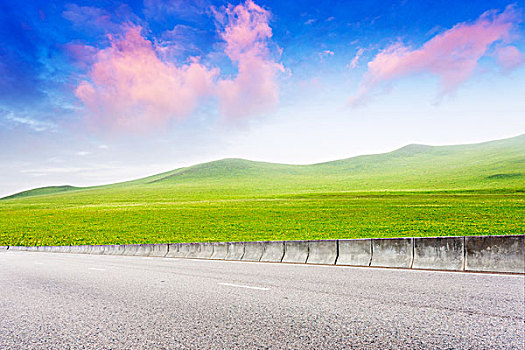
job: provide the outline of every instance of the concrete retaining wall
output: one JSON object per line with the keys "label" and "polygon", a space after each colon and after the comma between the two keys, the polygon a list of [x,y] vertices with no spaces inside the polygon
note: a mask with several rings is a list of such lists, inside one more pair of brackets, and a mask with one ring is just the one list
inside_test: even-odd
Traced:
{"label": "concrete retaining wall", "polygon": [[170,258],[176,258],[180,257],[177,255],[179,254],[178,249],[179,244],[168,244],[168,251],[165,257]]}
{"label": "concrete retaining wall", "polygon": [[310,264],[328,264],[332,265],[335,264],[338,254],[338,245],[336,240],[320,240],[316,241],[309,241],[309,250],[308,257],[306,262]]}
{"label": "concrete retaining wall", "polygon": [[481,271],[502,272],[525,273],[524,238],[523,234],[518,236],[479,236],[465,237],[465,246],[466,250],[465,271]]}
{"label": "concrete retaining wall", "polygon": [[453,270],[459,271],[464,270],[464,237],[437,237],[433,238],[414,238],[414,255],[413,268],[420,269],[430,269]]}
{"label": "concrete retaining wall", "polygon": [[411,268],[413,259],[413,238],[393,238],[391,239],[372,239],[372,260],[370,266],[385,267],[390,267]]}
{"label": "concrete retaining wall", "polygon": [[186,256],[188,258],[192,258],[209,259],[213,253],[213,245],[212,245],[208,243],[190,243],[188,246],[189,250]]}
{"label": "concrete retaining wall", "polygon": [[227,254],[225,258],[225,260],[240,260],[243,258],[244,254],[244,242],[232,242],[227,244]]}
{"label": "concrete retaining wall", "polygon": [[18,251],[118,255],[235,260],[271,262],[279,262],[339,265],[387,267],[444,270],[516,273],[525,274],[525,235],[503,236],[437,237],[413,238],[373,239],[303,241],[232,242],[212,243],[143,244],[117,245],[29,246],[0,246],[0,252],[9,250]]}
{"label": "concrete retaining wall", "polygon": [[106,245],[106,247],[103,253],[103,255],[117,255],[114,253],[116,253],[118,249],[118,245]]}
{"label": "concrete retaining wall", "polygon": [[284,241],[268,241],[270,242],[265,242],[264,252],[263,253],[260,260],[262,262],[281,262],[284,256]]}
{"label": "concrete retaining wall", "polygon": [[308,241],[285,241],[285,253],[282,262],[291,263],[306,263],[308,256]]}
{"label": "concrete retaining wall", "polygon": [[265,250],[265,246],[270,242],[245,242],[244,245],[244,250],[245,248],[244,255],[242,259],[242,260],[247,261],[260,261],[262,257]]}
{"label": "concrete retaining wall", "polygon": [[372,258],[372,239],[356,239],[352,240],[338,240],[339,250],[339,254],[336,263],[338,265],[361,266],[370,266]]}
{"label": "concrete retaining wall", "polygon": [[134,256],[136,253],[138,248],[137,245],[133,244],[128,244],[130,245],[124,245],[124,250],[122,254],[122,255],[129,256]]}
{"label": "concrete retaining wall", "polygon": [[76,254],[80,254],[81,252],[81,246],[75,245],[74,245],[70,247],[70,252]]}
{"label": "concrete retaining wall", "polygon": [[111,248],[107,253],[104,249],[104,254],[115,255],[123,255],[126,250],[126,245],[122,244],[117,244],[119,245],[115,245],[111,246]]}
{"label": "concrete retaining wall", "polygon": [[81,245],[79,246],[75,246],[77,251],[78,251],[78,253],[82,254],[86,254],[89,247],[90,246],[85,245]]}
{"label": "concrete retaining wall", "polygon": [[150,244],[150,252],[148,256],[155,257],[164,257],[167,255],[168,249],[168,245],[166,244]]}
{"label": "concrete retaining wall", "polygon": [[227,243],[212,243],[213,245],[213,253],[211,257],[211,259],[216,260],[224,260],[226,257],[228,253],[228,247]]}
{"label": "concrete retaining wall", "polygon": [[90,254],[102,255],[104,253],[105,247],[104,245],[93,245],[90,251]]}
{"label": "concrete retaining wall", "polygon": [[152,250],[152,246],[149,244],[138,244],[136,250],[135,256],[144,256],[146,257],[150,255]]}

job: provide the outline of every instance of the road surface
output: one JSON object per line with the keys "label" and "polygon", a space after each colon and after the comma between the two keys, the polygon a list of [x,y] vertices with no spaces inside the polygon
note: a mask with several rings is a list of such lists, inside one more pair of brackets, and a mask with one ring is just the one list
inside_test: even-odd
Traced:
{"label": "road surface", "polygon": [[457,349],[524,349],[524,276],[325,266],[134,257],[18,252],[0,252],[0,349],[274,349],[424,348]]}

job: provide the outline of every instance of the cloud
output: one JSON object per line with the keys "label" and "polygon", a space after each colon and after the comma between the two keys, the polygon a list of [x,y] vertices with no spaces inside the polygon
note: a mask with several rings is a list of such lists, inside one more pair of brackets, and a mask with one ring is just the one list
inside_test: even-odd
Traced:
{"label": "cloud", "polygon": [[107,30],[113,31],[117,29],[118,25],[113,22],[112,14],[105,9],[89,6],[79,6],[75,4],[65,4],[66,10],[62,14],[63,17],[71,22],[76,29],[82,29],[99,31],[103,32]]}
{"label": "cloud", "polygon": [[498,64],[502,67],[504,71],[508,71],[512,70],[516,68],[525,62],[525,57],[515,46],[509,45],[507,46],[503,46],[496,49],[495,54]]}
{"label": "cloud", "polygon": [[120,129],[142,130],[156,127],[171,119],[181,120],[193,112],[201,98],[211,94],[213,86],[213,79],[217,74],[216,70],[207,68],[195,59],[188,63],[180,66],[160,60],[151,43],[141,35],[142,27],[129,25],[122,37],[109,37],[111,46],[97,52],[95,61],[88,72],[89,80],[84,80],[76,87],[75,94],[87,106],[88,118],[92,125]]}
{"label": "cloud", "polygon": [[270,13],[250,0],[248,0],[243,4],[227,7],[224,12],[214,11],[217,21],[225,27],[220,34],[222,38],[226,43],[225,52],[230,59],[236,66],[238,70],[237,76],[232,79],[225,79],[218,82],[218,93],[222,115],[228,119],[241,119],[251,115],[261,114],[273,110],[278,101],[278,94],[277,73],[284,71],[283,66],[271,58],[269,43],[272,36],[272,30],[269,25]]}
{"label": "cloud", "polygon": [[[349,101],[351,105],[355,106],[363,103],[370,95],[375,94],[383,88],[384,84],[413,74],[428,73],[438,76],[441,80],[442,90],[442,95],[452,92],[473,75],[478,63],[479,59],[488,54],[491,47],[497,42],[510,43],[515,39],[514,30],[522,18],[514,6],[508,6],[503,12],[499,13],[495,10],[487,11],[472,23],[459,23],[452,28],[432,38],[417,49],[410,48],[401,43],[397,43],[390,46],[378,53],[373,60],[368,63],[368,70],[365,74],[359,88],[357,95],[351,97]],[[514,66],[521,63],[519,52],[514,48],[507,46],[498,54],[498,62],[503,66]]]}
{"label": "cloud", "polygon": [[209,33],[205,30],[195,27],[182,24],[177,24],[170,30],[163,31],[159,38],[154,39],[154,45],[157,52],[163,59],[170,59],[192,55],[203,55],[212,44]]}
{"label": "cloud", "polygon": [[97,49],[93,46],[80,43],[70,42],[63,46],[65,52],[73,61],[75,63],[82,67],[86,68],[93,63],[96,58]]}
{"label": "cloud", "polygon": [[366,49],[360,48],[359,48],[350,63],[350,68],[352,69],[356,68],[361,57],[365,50]]}
{"label": "cloud", "polygon": [[38,132],[47,131],[56,131],[56,124],[49,121],[44,121],[35,119],[27,116],[21,115],[16,116],[14,113],[10,112],[6,117],[6,120],[16,125],[22,125],[29,128],[34,131]]}
{"label": "cloud", "polygon": [[244,3],[236,6],[223,7],[219,10],[212,8],[212,13],[219,24],[219,36],[224,41],[223,50],[238,71],[234,77],[219,77],[220,68],[209,68],[200,63],[200,58],[191,57],[183,63],[176,53],[179,44],[190,50],[191,46],[183,37],[188,33],[196,33],[197,29],[184,25],[175,26],[173,30],[164,32],[160,38],[145,39],[142,26],[129,24],[121,26],[122,35],[108,35],[110,47],[95,50],[92,46],[71,43],[65,46],[70,57],[80,57],[79,63],[88,67],[86,78],[77,85],[75,94],[85,106],[87,119],[92,126],[105,129],[138,131],[156,128],[171,120],[181,121],[192,114],[201,102],[217,97],[221,114],[225,120],[240,120],[272,111],[278,103],[279,92],[277,78],[284,69],[273,57],[272,31],[269,25],[270,13],[250,0]]}
{"label": "cloud", "polygon": [[149,18],[154,18],[158,20],[172,17],[185,19],[186,20],[193,20],[204,14],[210,5],[208,0],[194,0],[190,1],[184,0],[144,0],[144,14]]}

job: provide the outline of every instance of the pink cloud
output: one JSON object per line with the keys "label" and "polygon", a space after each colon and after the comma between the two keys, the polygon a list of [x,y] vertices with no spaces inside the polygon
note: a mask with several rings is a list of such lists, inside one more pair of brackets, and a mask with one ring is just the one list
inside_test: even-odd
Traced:
{"label": "pink cloud", "polygon": [[97,51],[95,47],[88,45],[77,43],[72,42],[67,44],[62,47],[65,49],[65,53],[77,64],[82,67],[87,68],[90,64],[94,63],[96,56]]}
{"label": "pink cloud", "polygon": [[[439,76],[442,86],[442,94],[446,94],[456,89],[465,81],[472,76],[478,64],[479,59],[486,55],[494,43],[498,42],[509,43],[515,39],[514,30],[522,18],[514,6],[508,6],[503,12],[499,13],[495,10],[487,11],[472,23],[461,23],[427,41],[421,48],[413,49],[401,43],[393,44],[377,54],[373,60],[368,63],[368,69],[363,78],[357,95],[350,98],[350,104],[355,106],[364,102],[369,95],[377,93],[387,83],[413,74],[428,73]],[[498,60],[501,65],[515,65],[518,61],[519,51],[508,47],[498,56]]]}
{"label": "pink cloud", "polygon": [[503,69],[503,70],[508,71],[512,70],[516,68],[525,62],[525,57],[515,46],[509,45],[510,46],[505,46],[497,48],[495,52],[496,59],[499,64]]}
{"label": "pink cloud", "polygon": [[[237,75],[219,79],[219,68],[206,68],[196,57],[184,64],[179,64],[176,57],[168,52],[170,48],[163,44],[165,38],[151,42],[144,37],[140,26],[127,24],[119,27],[123,35],[115,36],[108,35],[110,47],[98,50],[86,45],[71,43],[65,47],[69,56],[88,69],[86,79],[78,84],[74,92],[85,106],[87,119],[94,126],[101,128],[141,130],[150,129],[163,125],[170,120],[182,120],[192,114],[200,103],[210,98],[218,98],[221,115],[227,120],[239,120],[273,110],[278,102],[278,73],[284,71],[284,67],[272,58],[271,41],[272,31],[269,25],[270,13],[249,0],[242,4],[212,11],[222,28],[219,34],[225,43],[224,51],[237,69]],[[185,41],[174,35],[170,40],[170,45],[184,45],[188,48]]]}
{"label": "pink cloud", "polygon": [[232,62],[237,66],[238,72],[235,78],[218,81],[217,91],[222,115],[229,119],[240,119],[251,115],[264,113],[272,110],[278,102],[278,92],[277,75],[279,71],[284,71],[283,66],[272,59],[269,47],[269,41],[273,35],[269,23],[270,13],[250,0],[248,0],[243,4],[227,7],[225,13],[215,12],[216,19],[225,26],[221,36],[226,43],[225,52]]}
{"label": "pink cloud", "polygon": [[90,121],[97,126],[105,126],[116,129],[122,128],[136,130],[143,130],[164,124],[169,119],[182,119],[194,111],[200,99],[213,93],[213,79],[217,74],[216,70],[209,70],[195,59],[187,64],[179,66],[160,60],[151,43],[142,36],[140,26],[129,26],[123,37],[116,38],[109,36],[111,46],[97,52],[95,60],[88,74],[89,80],[82,81],[75,90],[75,94],[87,108]]}

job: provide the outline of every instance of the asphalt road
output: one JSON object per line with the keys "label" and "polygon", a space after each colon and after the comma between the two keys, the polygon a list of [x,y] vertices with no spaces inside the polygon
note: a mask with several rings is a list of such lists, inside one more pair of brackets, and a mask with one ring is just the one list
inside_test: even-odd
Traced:
{"label": "asphalt road", "polygon": [[342,267],[110,256],[16,252],[0,253],[0,349],[304,349],[393,348],[524,349],[524,276]]}

